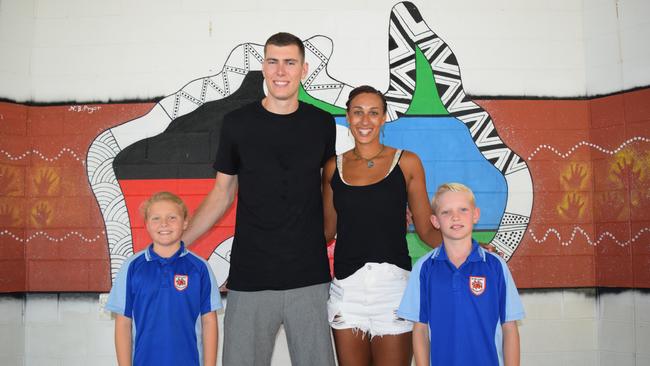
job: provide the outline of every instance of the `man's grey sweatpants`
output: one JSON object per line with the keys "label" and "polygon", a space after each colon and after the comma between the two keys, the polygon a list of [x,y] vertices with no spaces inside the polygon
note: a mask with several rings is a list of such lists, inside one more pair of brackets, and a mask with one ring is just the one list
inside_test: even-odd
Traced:
{"label": "man's grey sweatpants", "polygon": [[276,291],[270,290],[249,292],[228,290],[224,322],[223,366],[269,366],[270,364],[276,336],[281,324],[284,324],[292,366],[334,366],[334,358],[329,325],[327,319],[327,302],[329,291],[329,283],[294,289]]}

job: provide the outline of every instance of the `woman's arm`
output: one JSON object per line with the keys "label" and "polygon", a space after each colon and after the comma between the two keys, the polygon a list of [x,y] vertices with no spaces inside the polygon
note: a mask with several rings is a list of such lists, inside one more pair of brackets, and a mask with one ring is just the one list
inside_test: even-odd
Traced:
{"label": "woman's arm", "polygon": [[326,242],[331,241],[336,236],[337,215],[333,201],[333,192],[330,183],[336,167],[336,157],[334,156],[326,162],[322,172],[322,192],[324,216],[324,230]]}
{"label": "woman's arm", "polygon": [[413,216],[413,221],[418,236],[429,246],[434,248],[440,245],[442,238],[440,232],[432,226],[430,219],[432,212],[426,189],[425,172],[419,157],[415,154],[405,150],[400,160],[400,167],[405,175],[407,187],[409,208]]}

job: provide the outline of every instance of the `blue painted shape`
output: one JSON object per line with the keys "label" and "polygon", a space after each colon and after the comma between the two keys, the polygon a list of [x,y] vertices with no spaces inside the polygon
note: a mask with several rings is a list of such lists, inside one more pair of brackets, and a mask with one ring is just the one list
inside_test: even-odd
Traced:
{"label": "blue painted shape", "polygon": [[[387,145],[411,151],[417,154],[423,162],[426,178],[428,195],[430,200],[440,184],[453,181],[468,185],[475,193],[478,206],[481,210],[481,219],[474,229],[495,231],[498,227],[499,223],[504,212],[508,193],[507,186],[504,176],[489,162],[481,154],[472,139],[466,126],[458,119],[450,117],[412,116],[405,116],[397,120],[386,124],[383,142]],[[336,124],[348,127],[344,117],[336,117]]]}

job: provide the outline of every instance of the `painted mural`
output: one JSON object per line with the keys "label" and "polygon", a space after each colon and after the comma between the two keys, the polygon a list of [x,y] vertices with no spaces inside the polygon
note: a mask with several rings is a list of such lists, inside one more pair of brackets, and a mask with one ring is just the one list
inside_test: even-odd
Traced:
{"label": "painted mural", "polygon": [[[590,100],[496,99],[472,100],[463,90],[460,65],[450,46],[435,33],[412,3],[402,2],[392,8],[388,20],[387,44],[374,45],[388,52],[390,86],[385,92],[389,104],[384,143],[416,152],[424,162],[429,196],[441,182],[463,181],[474,189],[483,214],[474,234],[477,239],[494,244],[507,260],[518,286],[530,288],[600,286],[650,288],[650,155],[650,88]],[[155,191],[168,190],[179,194],[193,211],[214,184],[213,164],[224,114],[265,95],[261,71],[263,46],[247,42],[234,48],[219,73],[192,81],[156,103],[46,106],[40,107],[0,102],[0,292],[43,291],[106,291],[125,258],[150,243],[138,210],[141,202]],[[336,41],[322,34],[304,40],[309,71],[299,98],[334,114],[337,125],[337,153],[352,148],[344,117],[344,103],[352,86],[329,74],[327,69]],[[197,243],[196,252],[208,260],[221,283],[227,278],[235,217],[233,209]],[[414,261],[428,250],[411,231],[407,236]]]}
{"label": "painted mural", "polygon": [[[389,33],[390,85],[387,93],[389,122],[384,143],[416,152],[423,159],[430,195],[441,182],[463,181],[475,190],[483,217],[476,230],[485,233],[508,260],[521,241],[529,219],[532,206],[532,181],[525,162],[508,148],[498,136],[488,113],[469,99],[463,91],[458,64],[451,49],[426,24],[413,4],[401,3],[394,7],[390,17]],[[87,164],[89,180],[100,205],[108,233],[112,276],[116,274],[125,258],[143,247],[146,235],[141,228],[131,231],[132,223],[139,221],[137,213],[138,202],[162,186],[150,181],[184,185],[186,180],[201,182],[208,189],[215,172],[211,169],[223,115],[229,111],[263,97],[263,80],[260,72],[263,55],[263,45],[248,43],[233,49],[220,74],[190,82],[178,92],[162,100],[145,116],[108,130],[96,138],[89,150]],[[343,108],[347,95],[352,87],[329,76],[327,66],[332,50],[332,41],[324,36],[316,36],[304,41],[310,72],[304,81],[301,99],[331,112],[339,124],[337,140],[344,142],[347,128]],[[214,253],[215,269],[221,274],[228,259],[226,246],[233,234],[231,216],[197,244],[197,251],[212,258],[212,251],[221,248]],[[528,194],[515,199],[508,195],[508,186]],[[339,143],[339,153],[351,147]]]}

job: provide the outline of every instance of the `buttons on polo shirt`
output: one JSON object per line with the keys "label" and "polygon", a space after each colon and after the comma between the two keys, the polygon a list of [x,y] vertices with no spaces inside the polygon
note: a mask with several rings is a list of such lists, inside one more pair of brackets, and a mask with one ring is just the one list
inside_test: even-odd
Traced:
{"label": "buttons on polo shirt", "polygon": [[166,263],[162,263],[161,266],[161,287],[171,287],[171,271],[170,266]]}
{"label": "buttons on polo shirt", "polygon": [[452,279],[452,288],[455,293],[461,292],[460,291],[462,287],[461,274],[459,270],[457,270],[453,272]]}

